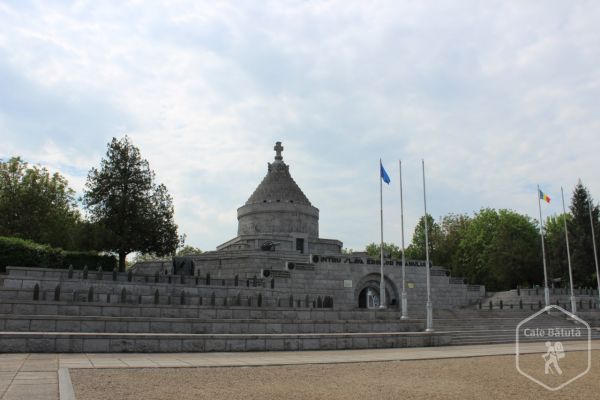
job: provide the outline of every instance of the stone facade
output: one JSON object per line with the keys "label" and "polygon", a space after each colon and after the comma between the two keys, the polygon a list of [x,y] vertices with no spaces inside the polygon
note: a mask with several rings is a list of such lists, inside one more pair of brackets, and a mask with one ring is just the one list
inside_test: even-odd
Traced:
{"label": "stone facade", "polygon": [[[217,247],[216,251],[210,251],[198,256],[174,258],[174,272],[200,276],[208,275],[220,279],[277,279],[277,288],[296,298],[308,296],[312,298],[331,297],[335,308],[344,309],[364,308],[370,305],[368,297],[379,298],[380,261],[368,257],[364,254],[343,255],[341,251],[343,244],[339,240],[319,238],[319,212],[291,176],[289,167],[283,160],[281,143],[277,142],[274,148],[276,152],[275,161],[268,163],[267,174],[243,206],[238,209],[238,236]],[[484,287],[467,285],[460,279],[450,278],[443,268],[433,266],[431,279],[432,287],[432,299],[435,307],[452,308],[476,303],[485,293]],[[425,272],[424,262],[410,260],[406,268],[408,299],[412,309],[420,313],[426,301]],[[398,308],[402,286],[400,261],[387,259],[384,272],[387,307]]]}

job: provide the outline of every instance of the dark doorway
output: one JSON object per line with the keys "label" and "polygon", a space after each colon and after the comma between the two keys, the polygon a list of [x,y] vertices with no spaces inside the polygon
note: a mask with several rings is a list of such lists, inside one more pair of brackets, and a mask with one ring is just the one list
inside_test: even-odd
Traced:
{"label": "dark doorway", "polygon": [[304,253],[304,239],[302,238],[296,238],[296,250],[300,252],[300,253]]}

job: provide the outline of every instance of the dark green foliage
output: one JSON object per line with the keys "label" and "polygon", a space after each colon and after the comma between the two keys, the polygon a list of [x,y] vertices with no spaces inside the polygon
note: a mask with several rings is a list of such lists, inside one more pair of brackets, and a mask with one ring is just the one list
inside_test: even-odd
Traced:
{"label": "dark green foliage", "polygon": [[[415,229],[411,243],[406,250],[406,257],[410,259],[426,260],[425,244],[425,221],[424,217],[421,217]],[[427,217],[429,250],[430,260],[436,260],[439,245],[442,239],[442,232],[438,223],[436,223],[432,216],[428,214]]]}
{"label": "dark green foliage", "polygon": [[[563,286],[569,284],[567,257],[564,226],[564,222],[565,214],[548,217],[545,223],[545,245],[546,253],[549,284],[551,287],[553,283],[558,286]],[[565,216],[570,219],[570,213]]]}
{"label": "dark green foliage", "polygon": [[458,247],[457,260],[457,270],[453,273],[465,276],[472,283],[480,283],[485,285],[488,290],[506,290],[519,286],[529,286],[543,281],[543,271],[540,267],[541,253],[541,244],[535,223],[528,217],[509,210],[482,209],[470,222]]}
{"label": "dark green foliage", "polygon": [[92,252],[63,251],[63,265],[73,265],[75,269],[83,269],[83,267],[87,265],[105,268],[113,268],[117,265],[117,261],[115,257],[111,255],[102,255]]}
{"label": "dark green foliage", "polygon": [[46,168],[31,166],[18,157],[14,157],[5,162],[0,161],[0,227],[0,236],[9,236],[32,240],[36,242],[71,249],[76,247],[75,229],[80,220],[80,216],[76,206],[75,193],[68,185],[67,179],[57,173],[51,174]]}
{"label": "dark green foliage", "polygon": [[[389,258],[394,258],[396,259],[401,258],[401,249],[396,245],[392,243],[388,243],[384,242],[384,257]],[[366,246],[366,250],[367,254],[371,257],[380,257],[381,244],[372,243]]]}
{"label": "dark green foliage", "polygon": [[116,265],[116,260],[114,256],[96,254],[92,252],[83,252],[65,251],[61,249],[35,243],[31,241],[17,238],[0,237],[0,272],[4,272],[6,266],[21,266],[51,268],[67,268],[72,264],[74,269],[82,269],[86,264],[112,266]]}
{"label": "dark green foliage", "polygon": [[132,144],[127,136],[119,140],[114,138],[108,146],[106,158],[102,159],[100,169],[93,168],[88,175],[84,203],[93,221],[108,232],[103,241],[103,249],[119,253],[119,269],[124,272],[126,255],[136,250],[143,253],[153,253],[159,256],[169,255],[174,253],[179,243],[179,239],[173,217],[174,211],[172,200],[164,185],[154,183],[154,174],[146,160],[142,159],[139,149]]}
{"label": "dark green foliage", "polygon": [[595,277],[596,273],[592,241],[592,227],[590,221],[590,211],[589,204],[591,204],[592,219],[594,222],[594,232],[598,240],[599,228],[598,220],[600,213],[598,206],[594,204],[587,190],[580,180],[574,189],[570,207],[571,217],[567,222],[568,228],[574,284],[581,287],[595,286],[597,284]]}
{"label": "dark green foliage", "polygon": [[6,266],[22,266],[35,267],[60,268],[63,264],[63,252],[59,249],[55,249],[46,245],[41,245],[28,240],[16,238],[0,237],[0,272],[4,272]]}

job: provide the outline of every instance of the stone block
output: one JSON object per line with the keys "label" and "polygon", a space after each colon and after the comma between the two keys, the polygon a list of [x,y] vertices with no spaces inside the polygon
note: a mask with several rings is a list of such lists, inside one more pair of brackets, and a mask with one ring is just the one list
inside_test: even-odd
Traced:
{"label": "stone block", "polygon": [[28,352],[56,352],[55,343],[55,338],[28,338],[27,341]]}
{"label": "stone block", "polygon": [[69,352],[78,353],[83,351],[83,340],[81,339],[69,338],[65,338],[57,337],[55,340],[56,352]]}
{"label": "stone block", "polygon": [[[268,323],[267,325],[266,323],[266,328],[265,330],[267,334],[280,333],[282,333],[282,324],[272,323]],[[284,324],[287,325],[291,325],[289,324]]]}
{"label": "stone block", "polygon": [[140,308],[141,307],[131,306],[123,306],[121,307],[120,308],[120,316],[125,317],[137,317],[141,315]]}
{"label": "stone block", "polygon": [[134,351],[137,352],[143,352],[141,353],[150,352],[155,352],[159,351],[159,340],[157,339],[135,339],[134,347]]}
{"label": "stone block", "polygon": [[236,352],[247,351],[245,339],[241,338],[232,338],[226,340],[226,351]]}
{"label": "stone block", "polygon": [[364,337],[353,337],[352,340],[352,348],[357,349],[363,349],[368,348],[369,344],[369,342],[368,338]]}
{"label": "stone block", "polygon": [[[106,317],[119,317],[121,314],[121,307],[115,306],[102,306],[102,315]],[[116,296],[113,297],[117,298]]]}
{"label": "stone block", "polygon": [[141,321],[131,321],[127,323],[127,322],[123,321],[123,324],[127,326],[126,331],[132,333],[145,333],[150,332],[150,324],[149,322]]}
{"label": "stone block", "polygon": [[41,304],[36,306],[36,310],[35,311],[36,315],[57,315],[58,313],[58,306],[56,305],[41,305]]}
{"label": "stone block", "polygon": [[36,310],[35,309],[35,305],[31,304],[15,304],[13,308],[13,310],[14,314],[21,315],[34,315]]}
{"label": "stone block", "polygon": [[256,339],[252,338],[254,339],[246,339],[245,350],[246,351],[264,351],[266,350],[266,346],[265,339]]}
{"label": "stone block", "polygon": [[284,339],[280,339],[271,337],[272,338],[267,338],[265,341],[265,350],[268,351],[283,351],[285,348],[285,343]]}
{"label": "stone block", "polygon": [[106,320],[105,323],[105,328],[106,332],[117,333],[122,333],[133,332],[129,330],[128,329],[128,322],[123,320]]}
{"label": "stone block", "polygon": [[182,342],[182,348],[181,346],[182,351],[187,352],[204,352],[205,349],[204,340],[199,338],[197,339],[183,339]]}
{"label": "stone block", "polygon": [[23,338],[0,338],[0,353],[13,353],[17,352],[21,353],[25,353],[29,351],[27,345],[27,339]]}
{"label": "stone block", "polygon": [[265,334],[266,332],[266,327],[264,323],[263,324],[259,323],[248,323],[247,332],[244,333],[255,334]]}
{"label": "stone block", "polygon": [[135,339],[118,338],[120,339],[110,339],[109,346],[109,352],[131,352],[135,351]]}
{"label": "stone block", "polygon": [[193,323],[192,326],[192,332],[190,333],[197,334],[211,333],[213,332],[208,332],[208,328],[209,329],[211,325],[207,323]]}
{"label": "stone block", "polygon": [[160,339],[159,342],[159,351],[162,352],[180,352],[181,350],[182,344],[182,340],[180,339],[169,338],[167,339]]}
{"label": "stone block", "polygon": [[56,321],[51,319],[47,320],[40,320],[34,319],[30,321],[30,330],[34,332],[54,332],[56,328]]}
{"label": "stone block", "polygon": [[212,337],[207,337],[205,340],[205,351],[210,352],[218,352],[225,351],[225,340],[223,339],[219,339]]}
{"label": "stone block", "polygon": [[60,320],[60,319],[56,321],[56,331],[59,332],[80,332],[81,330],[81,323],[80,321],[72,320]]}
{"label": "stone block", "polygon": [[63,306],[61,311],[63,315],[78,316],[80,315],[80,307],[78,306],[73,305],[69,305],[67,306]]}
{"label": "stone block", "polygon": [[101,333],[105,332],[105,325],[104,321],[98,321],[89,320],[85,321],[81,321],[81,332],[88,332]]}
{"label": "stone block", "polygon": [[83,341],[83,351],[87,353],[94,353],[109,352],[110,346],[110,339],[84,338]]}
{"label": "stone block", "polygon": [[337,348],[337,342],[336,338],[320,338],[319,343],[319,350],[336,350]]}
{"label": "stone block", "polygon": [[351,337],[338,337],[336,340],[336,348],[339,350],[352,349],[353,347],[353,342]]}
{"label": "stone block", "polygon": [[7,321],[6,319],[5,329],[10,332],[25,332],[30,330],[30,321],[27,319],[8,319]]}
{"label": "stone block", "polygon": [[320,344],[320,343],[319,339],[315,338],[301,337],[300,342],[301,346],[301,350],[319,350]]}
{"label": "stone block", "polygon": [[142,317],[156,317],[160,316],[160,308],[156,307],[142,307],[140,311]]}
{"label": "stone block", "polygon": [[155,333],[172,333],[171,323],[167,322],[163,322],[154,321],[150,322],[150,332]]}
{"label": "stone block", "polygon": [[102,314],[102,308],[98,306],[80,306],[80,315],[85,316],[101,316]]}

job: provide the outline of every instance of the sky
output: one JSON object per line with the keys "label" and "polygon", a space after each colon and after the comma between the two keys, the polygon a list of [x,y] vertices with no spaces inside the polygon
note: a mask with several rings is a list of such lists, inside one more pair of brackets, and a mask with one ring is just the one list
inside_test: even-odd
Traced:
{"label": "sky", "polygon": [[436,218],[451,213],[474,213],[483,207],[506,208],[538,218],[536,184],[552,197],[552,203],[543,206],[544,216],[561,212],[560,189],[564,185],[567,202],[578,179],[600,200],[600,176],[597,172],[600,135],[600,1],[232,1],[0,1],[0,160],[19,155],[27,161],[62,173],[81,196],[89,169],[98,166],[112,137],[129,136],[174,198],[177,225],[189,244],[208,251],[237,235],[236,209],[243,205],[266,173],[276,140],[284,143],[283,155],[293,177],[320,213],[320,237],[338,239],[356,251],[379,239],[379,158],[392,179],[383,189],[384,241],[401,243],[398,160],[402,159],[407,243],[423,210],[421,159],[425,159],[428,211]]}

